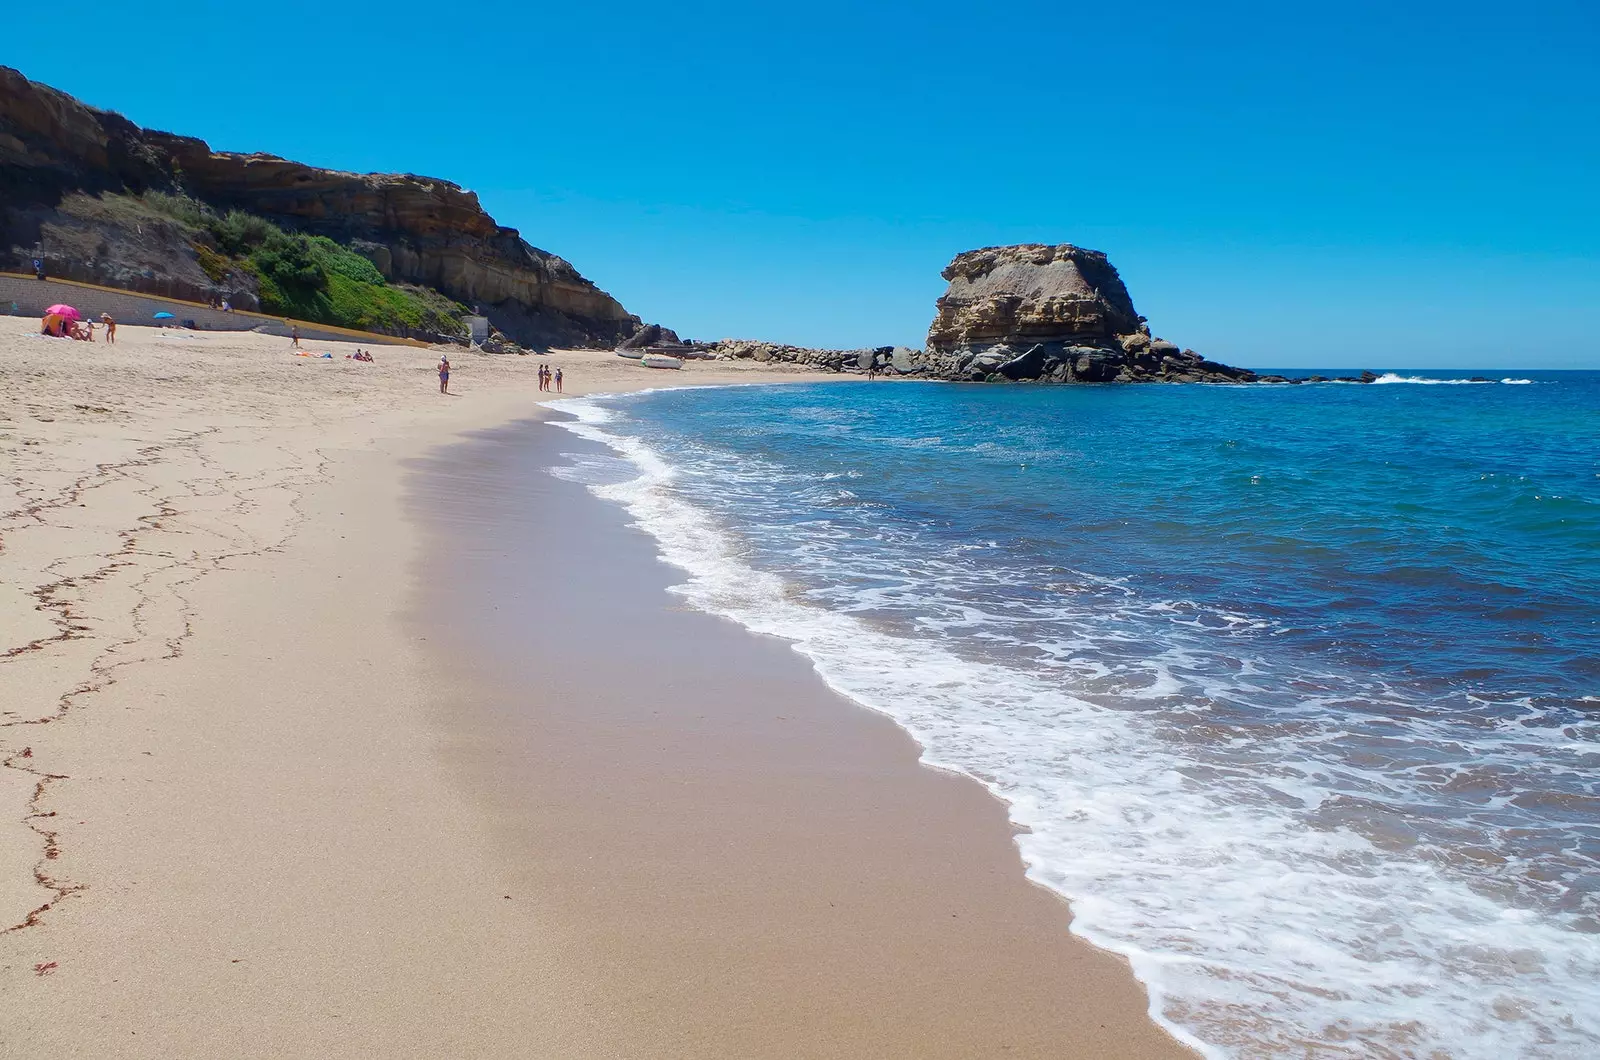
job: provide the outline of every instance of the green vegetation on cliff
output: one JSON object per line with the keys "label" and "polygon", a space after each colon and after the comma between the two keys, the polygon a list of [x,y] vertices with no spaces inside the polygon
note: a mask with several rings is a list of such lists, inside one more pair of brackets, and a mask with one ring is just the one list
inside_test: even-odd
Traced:
{"label": "green vegetation on cliff", "polygon": [[447,335],[465,334],[462,318],[468,308],[431,289],[389,284],[372,261],[326,237],[288,231],[261,217],[235,210],[222,215],[194,199],[151,192],[139,198],[142,205],[191,229],[197,262],[214,283],[222,284],[227,276],[249,275],[255,280],[263,310],[299,319],[373,331],[419,331]]}

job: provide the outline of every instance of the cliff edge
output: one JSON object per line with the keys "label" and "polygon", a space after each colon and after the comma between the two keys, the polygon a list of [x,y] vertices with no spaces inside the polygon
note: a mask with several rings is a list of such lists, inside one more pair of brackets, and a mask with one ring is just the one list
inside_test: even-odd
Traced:
{"label": "cliff edge", "polygon": [[1150,334],[1117,271],[1104,253],[1069,245],[1025,244],[981,249],[959,254],[941,274],[950,286],[937,303],[937,312],[928,334],[925,362],[931,375],[947,379],[978,380],[1003,379],[1060,382],[1239,382],[1255,380],[1254,372],[1217,363]]}
{"label": "cliff edge", "polygon": [[[267,154],[216,153],[202,140],[141,128],[120,115],[95,108],[0,66],[0,268],[25,271],[41,246],[50,274],[206,301],[218,295],[219,276],[204,236],[178,218],[163,218],[143,208],[152,191],[222,213],[238,210],[299,233],[325,237],[371,262],[387,283],[428,288],[464,305],[481,307],[493,326],[523,345],[609,345],[635,333],[641,321],[562,258],[534,247],[485,212],[474,194],[446,180],[409,174],[355,174],[313,167]],[[249,277],[229,270],[230,293],[246,307],[256,291]]]}

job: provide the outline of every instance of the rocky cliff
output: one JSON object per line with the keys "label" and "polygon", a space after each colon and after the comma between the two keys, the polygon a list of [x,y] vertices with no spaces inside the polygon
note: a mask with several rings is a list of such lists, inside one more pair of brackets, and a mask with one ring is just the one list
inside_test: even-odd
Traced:
{"label": "rocky cliff", "polygon": [[1152,337],[1120,277],[1104,253],[1067,245],[1030,244],[975,250],[958,255],[941,274],[950,286],[937,303],[937,312],[928,335],[925,362],[932,376],[969,380],[1002,379],[1062,382],[1251,381],[1255,373],[1210,361],[1175,344]]}
{"label": "rocky cliff", "polygon": [[561,258],[534,247],[485,212],[473,193],[445,180],[406,174],[355,174],[316,168],[269,155],[215,152],[202,140],[140,128],[118,114],[90,108],[64,93],[29,80],[13,69],[0,67],[0,268],[23,269],[41,242],[51,274],[116,283],[203,301],[213,282],[173,233],[147,233],[146,218],[116,217],[117,211],[84,204],[84,197],[161,192],[189,197],[217,210],[241,209],[298,231],[327,236],[370,259],[388,281],[430,287],[461,303],[480,306],[497,329],[524,345],[610,344],[637,332],[641,321]]}

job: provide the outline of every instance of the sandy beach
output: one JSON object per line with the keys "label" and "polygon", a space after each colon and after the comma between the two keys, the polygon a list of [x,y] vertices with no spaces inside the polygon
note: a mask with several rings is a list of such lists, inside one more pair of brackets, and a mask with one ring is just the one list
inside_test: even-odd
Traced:
{"label": "sandy beach", "polygon": [[[540,423],[537,363],[562,365],[569,395],[657,386],[826,379],[810,372],[718,363],[656,373],[596,350],[524,358],[453,353],[452,397],[438,394],[433,350],[377,346],[374,365],[344,359],[358,344],[306,343],[332,359],[295,357],[281,338],[121,327],[116,347],[38,338],[34,320],[0,318],[0,468],[0,759],[0,1055],[201,1057],[1189,1056],[1145,1017],[1146,997],[1124,963],[1071,937],[1067,905],[1025,881],[1003,808],[971,781],[919,767],[915,745],[888,721],[834,696],[787,646],[679,607],[663,590],[674,577],[622,513],[538,469],[578,442]],[[660,632],[648,646],[619,655],[607,631],[621,624]]]}

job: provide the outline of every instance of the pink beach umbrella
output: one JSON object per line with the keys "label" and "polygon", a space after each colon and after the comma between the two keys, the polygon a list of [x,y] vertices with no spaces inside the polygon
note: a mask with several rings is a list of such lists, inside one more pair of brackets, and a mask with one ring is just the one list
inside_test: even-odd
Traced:
{"label": "pink beach umbrella", "polygon": [[63,320],[70,321],[77,321],[81,319],[81,315],[77,309],[68,305],[62,304],[58,304],[50,307],[46,310],[46,315],[59,315]]}

